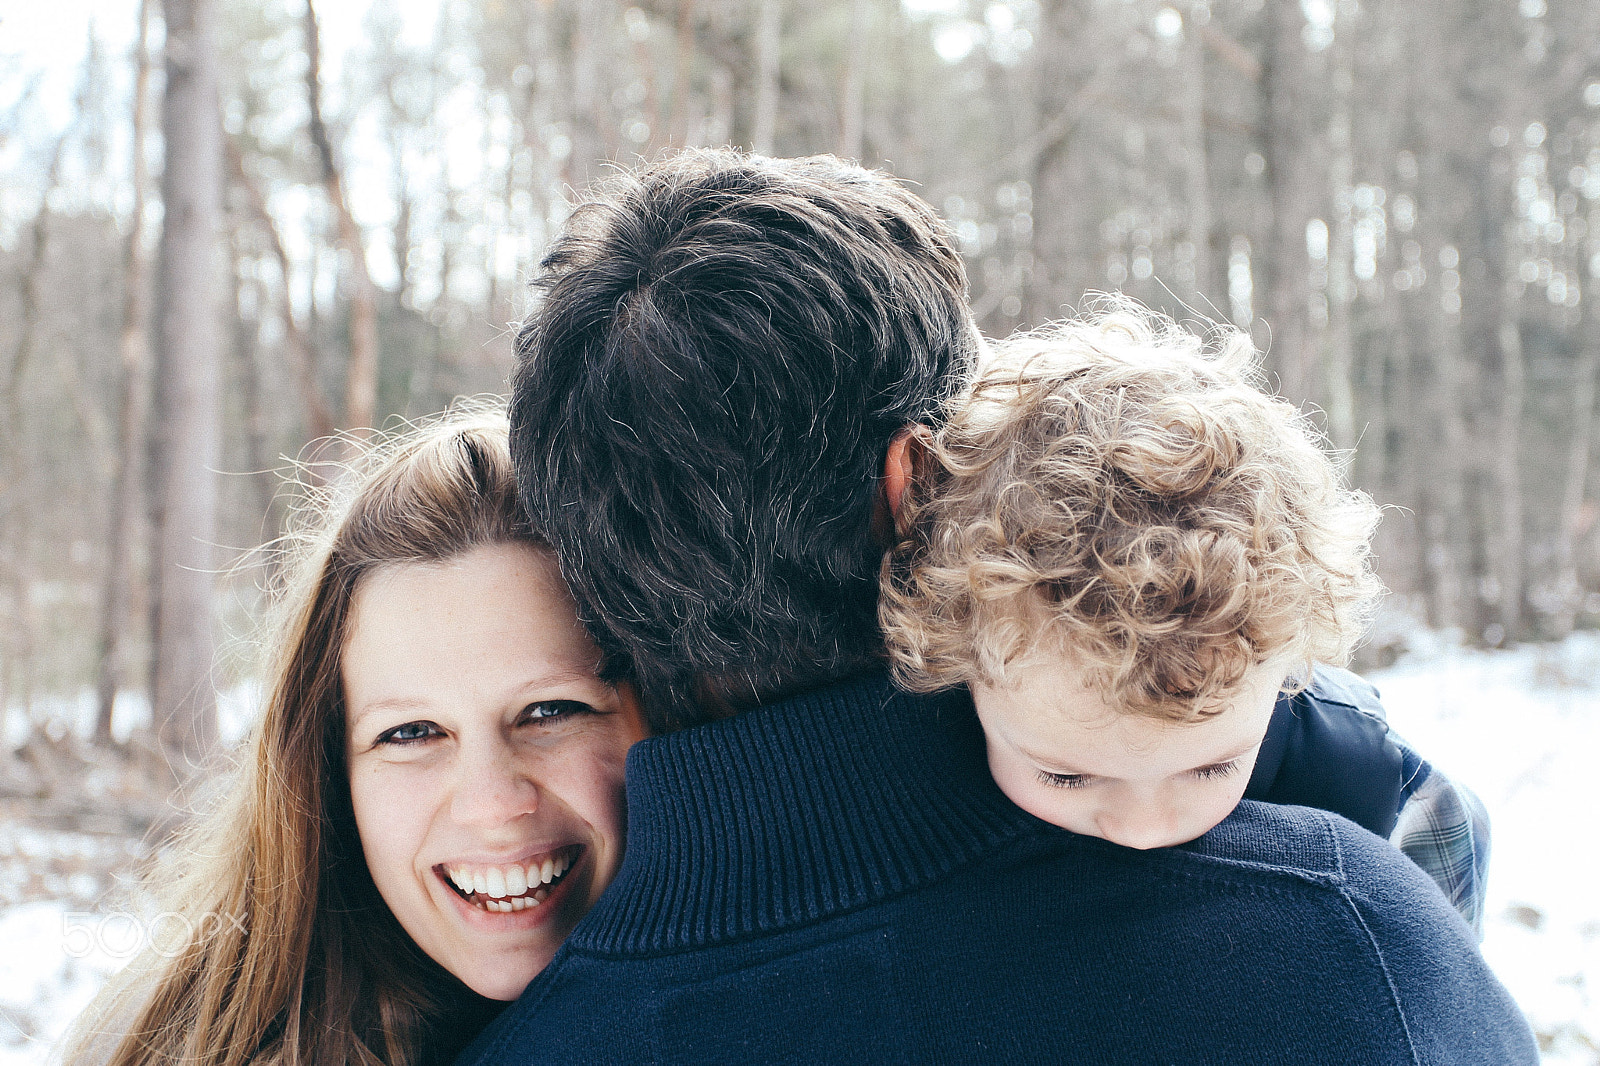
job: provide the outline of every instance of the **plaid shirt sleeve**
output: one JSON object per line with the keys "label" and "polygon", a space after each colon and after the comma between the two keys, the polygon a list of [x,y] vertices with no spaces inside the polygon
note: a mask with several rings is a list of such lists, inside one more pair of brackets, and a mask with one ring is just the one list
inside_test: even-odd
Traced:
{"label": "plaid shirt sleeve", "polygon": [[1486,810],[1473,792],[1451,781],[1391,732],[1391,737],[1402,752],[1403,785],[1398,819],[1389,840],[1436,882],[1454,907],[1460,912],[1481,941],[1483,934],[1483,918],[1490,845],[1490,826]]}

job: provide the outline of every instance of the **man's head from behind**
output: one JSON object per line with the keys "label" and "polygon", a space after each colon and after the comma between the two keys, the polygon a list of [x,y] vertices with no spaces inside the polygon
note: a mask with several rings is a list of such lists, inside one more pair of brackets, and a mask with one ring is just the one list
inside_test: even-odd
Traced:
{"label": "man's head from behind", "polygon": [[640,682],[659,726],[695,721],[699,706],[734,709],[860,671],[881,656],[875,614],[881,545],[873,530],[874,502],[887,444],[905,423],[933,420],[965,374],[977,341],[964,300],[964,271],[947,230],[932,210],[888,177],[827,157],[782,161],[722,151],[695,151],[616,178],[578,208],[542,265],[543,304],[520,332],[512,409],[513,447],[520,487],[536,524],[555,547],[582,611],[615,671]]}

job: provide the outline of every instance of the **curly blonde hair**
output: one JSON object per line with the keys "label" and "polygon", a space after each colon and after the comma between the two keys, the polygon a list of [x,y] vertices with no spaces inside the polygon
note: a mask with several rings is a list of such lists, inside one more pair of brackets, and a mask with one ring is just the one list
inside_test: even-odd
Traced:
{"label": "curly blonde hair", "polygon": [[1126,298],[1104,298],[1084,317],[1014,337],[996,348],[935,437],[902,513],[901,540],[883,563],[880,616],[893,669],[903,685],[924,692],[966,682],[1005,687],[1019,668],[1049,656],[1071,655],[1111,703],[1129,712],[1182,722],[1220,711],[1218,700],[1254,666],[1283,657],[1343,664],[1347,659],[1382,588],[1371,569],[1369,546],[1379,511],[1366,494],[1343,487],[1341,471],[1310,424],[1292,405],[1262,391],[1254,347],[1237,329],[1217,328],[1205,339]]}

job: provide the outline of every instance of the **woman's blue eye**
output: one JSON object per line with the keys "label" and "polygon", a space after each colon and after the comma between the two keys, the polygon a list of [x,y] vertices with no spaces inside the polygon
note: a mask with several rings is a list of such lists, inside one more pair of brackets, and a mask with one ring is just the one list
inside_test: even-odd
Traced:
{"label": "woman's blue eye", "polygon": [[524,709],[523,718],[533,720],[544,720],[596,713],[594,708],[582,702],[573,700],[549,700],[532,703]]}
{"label": "woman's blue eye", "polygon": [[439,733],[437,727],[428,722],[410,722],[387,730],[378,736],[376,743],[380,744],[391,743],[403,744],[419,742]]}
{"label": "woman's blue eye", "polygon": [[1040,769],[1037,774],[1039,779],[1044,785],[1060,788],[1077,788],[1084,787],[1088,780],[1087,774],[1057,773]]}

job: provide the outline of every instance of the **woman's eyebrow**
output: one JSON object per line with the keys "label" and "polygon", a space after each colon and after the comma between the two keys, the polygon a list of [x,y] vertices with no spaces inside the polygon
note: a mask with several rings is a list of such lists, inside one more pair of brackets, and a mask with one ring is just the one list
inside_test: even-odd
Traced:
{"label": "woman's eyebrow", "polygon": [[535,691],[543,688],[573,685],[589,685],[608,689],[614,687],[599,679],[592,671],[575,668],[560,668],[529,677],[526,682],[517,687],[518,692]]}
{"label": "woman's eyebrow", "polygon": [[366,717],[374,713],[399,711],[408,713],[428,710],[431,705],[425,700],[416,697],[394,696],[372,701],[350,710],[350,721],[352,725],[358,724]]}

